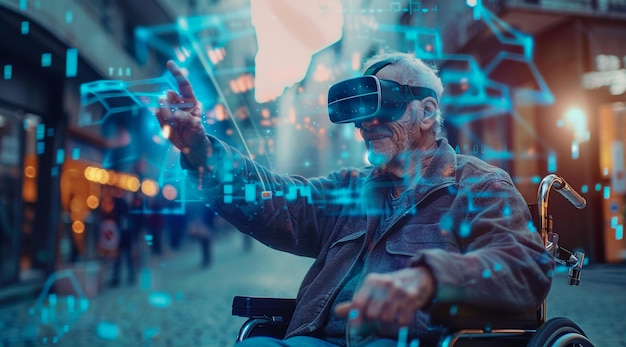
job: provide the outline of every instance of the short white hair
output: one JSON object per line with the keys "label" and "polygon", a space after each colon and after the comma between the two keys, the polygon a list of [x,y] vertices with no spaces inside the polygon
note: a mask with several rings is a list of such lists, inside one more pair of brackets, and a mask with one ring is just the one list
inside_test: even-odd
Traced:
{"label": "short white hair", "polygon": [[[426,63],[412,54],[399,52],[381,52],[367,59],[363,65],[363,73],[368,68],[378,62],[387,61],[394,65],[402,67],[407,72],[399,74],[400,83],[407,85],[430,88],[434,91],[437,96],[438,105],[444,92],[443,84],[438,74],[439,70],[436,66]],[[443,127],[444,120],[439,106],[435,112],[437,126],[434,129],[435,134],[439,133]]]}

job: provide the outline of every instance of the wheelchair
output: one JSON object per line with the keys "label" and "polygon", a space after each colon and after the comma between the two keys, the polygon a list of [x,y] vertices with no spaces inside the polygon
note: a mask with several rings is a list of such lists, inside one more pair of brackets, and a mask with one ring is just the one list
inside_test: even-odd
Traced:
{"label": "wheelchair", "polygon": [[[437,347],[487,347],[491,346],[564,347],[590,347],[594,346],[577,324],[565,317],[557,317],[546,320],[546,300],[538,310],[519,315],[513,315],[487,311],[481,308],[464,305],[446,304],[434,304],[430,311],[430,324],[442,332]],[[568,285],[578,286],[585,255],[581,252],[572,253],[558,245],[559,236],[553,232],[552,216],[548,215],[548,201],[550,190],[553,188],[580,210],[586,206],[586,201],[561,177],[550,173],[542,179],[539,185],[537,203],[529,206],[536,227],[541,233],[545,248],[552,256],[556,263],[568,267]],[[295,308],[296,300],[291,298],[280,298],[235,296],[232,303],[232,315],[248,318],[239,330],[236,340],[237,343],[251,336],[268,336],[280,338],[284,336]],[[568,260],[560,259],[560,250],[569,254]],[[410,346],[405,342],[399,341],[398,346]]]}

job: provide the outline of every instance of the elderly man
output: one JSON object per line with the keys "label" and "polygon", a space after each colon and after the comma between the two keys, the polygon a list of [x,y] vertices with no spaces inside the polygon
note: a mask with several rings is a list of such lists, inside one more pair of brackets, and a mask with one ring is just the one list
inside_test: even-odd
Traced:
{"label": "elderly man", "polygon": [[[316,178],[279,175],[268,170],[217,138],[207,135],[200,121],[200,109],[190,83],[172,61],[167,66],[178,81],[179,93],[169,90],[156,114],[169,139],[182,152],[181,165],[189,171],[190,182],[208,205],[241,231],[274,248],[315,259],[299,290],[296,309],[285,339],[253,338],[242,342],[246,346],[344,346],[346,342],[346,326],[371,327],[358,330],[364,346],[394,346],[400,328],[408,329],[409,339],[427,340],[429,336],[427,307],[436,300],[454,300],[488,308],[504,308],[514,313],[536,310],[548,293],[554,264],[544,249],[540,236],[532,229],[531,217],[526,204],[507,173],[474,157],[457,154],[444,138],[437,138],[442,122],[439,107],[443,87],[437,71],[412,55],[394,52],[377,55],[366,62],[363,76],[339,82],[329,89],[329,116],[334,123],[355,123],[364,139],[371,167],[347,169]],[[254,202],[236,194],[252,187],[257,190]],[[224,198],[224,184],[232,185],[232,201]]]}

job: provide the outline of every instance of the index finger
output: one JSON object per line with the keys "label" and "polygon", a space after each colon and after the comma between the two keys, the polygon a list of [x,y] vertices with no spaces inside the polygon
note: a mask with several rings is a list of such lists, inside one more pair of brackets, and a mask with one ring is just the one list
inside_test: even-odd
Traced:
{"label": "index finger", "polygon": [[351,309],[352,309],[352,305],[351,302],[345,302],[338,304],[335,308],[335,313],[340,317],[348,317]]}
{"label": "index finger", "polygon": [[358,326],[361,324],[362,320],[359,309],[353,307],[352,302],[344,302],[339,304],[335,308],[335,313],[340,317],[347,317],[347,318],[351,325]]}
{"label": "index finger", "polygon": [[169,60],[166,65],[170,72],[175,78],[177,82],[180,95],[184,98],[190,98],[195,99],[195,97],[192,86],[187,77],[183,75],[182,71],[178,65],[173,61]]}

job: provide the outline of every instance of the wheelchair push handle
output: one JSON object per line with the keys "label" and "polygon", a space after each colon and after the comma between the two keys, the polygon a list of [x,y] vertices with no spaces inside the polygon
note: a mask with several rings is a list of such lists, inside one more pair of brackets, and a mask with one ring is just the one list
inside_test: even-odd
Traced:
{"label": "wheelchair push handle", "polygon": [[553,185],[557,192],[558,192],[565,198],[574,206],[579,209],[583,209],[586,205],[586,200],[578,193],[573,189],[571,187],[562,177],[560,180],[555,180],[554,185]]}
{"label": "wheelchair push handle", "polygon": [[561,177],[554,174],[550,174],[543,178],[539,186],[538,197],[538,206],[547,208],[548,200],[550,188],[554,187],[556,191],[560,193],[565,198],[574,206],[579,209],[583,209],[586,205],[586,200],[578,193]]}
{"label": "wheelchair push handle", "polygon": [[542,179],[539,186],[537,195],[539,211],[538,211],[540,219],[540,231],[545,244],[547,244],[547,234],[552,231],[551,222],[548,213],[548,202],[550,189],[554,187],[558,192],[577,208],[582,210],[586,205],[586,200],[579,194],[561,177],[554,174],[549,174]]}
{"label": "wheelchair push handle", "polygon": [[[552,232],[552,219],[548,212],[548,201],[550,189],[553,188],[558,192],[574,206],[579,209],[583,209],[586,205],[586,200],[578,193],[561,177],[554,174],[549,174],[543,178],[539,185],[538,196],[539,215],[541,226],[541,233],[546,248],[552,255],[556,262],[569,268],[568,284],[572,286],[578,286],[580,282],[580,277],[585,255],[583,252],[578,252],[572,253],[565,249],[558,246],[558,242],[559,238],[557,234]],[[558,255],[560,248],[570,255],[567,260],[560,259]]]}

